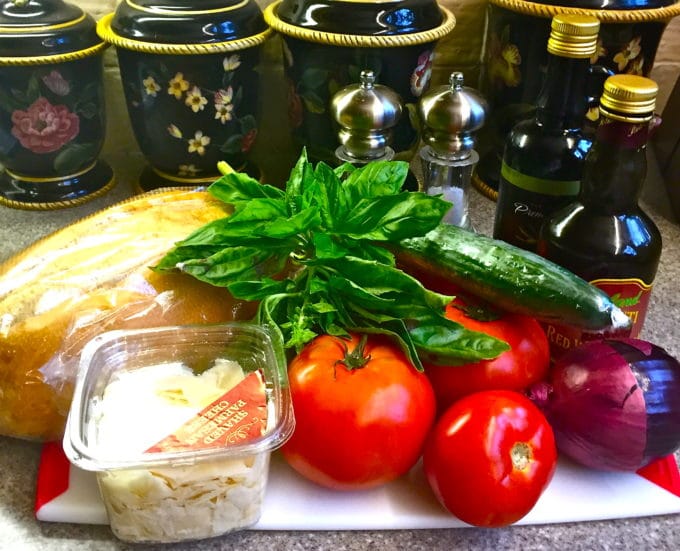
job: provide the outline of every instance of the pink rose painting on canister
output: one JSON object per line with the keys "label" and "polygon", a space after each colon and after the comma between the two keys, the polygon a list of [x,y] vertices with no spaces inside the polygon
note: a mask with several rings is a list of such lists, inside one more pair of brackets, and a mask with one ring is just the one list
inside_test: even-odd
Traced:
{"label": "pink rose painting on canister", "polygon": [[44,97],[40,97],[25,110],[18,109],[12,112],[11,118],[13,125],[11,132],[14,137],[18,139],[22,146],[34,153],[49,153],[58,150],[71,141],[78,135],[80,125],[78,116],[63,105],[53,105]]}

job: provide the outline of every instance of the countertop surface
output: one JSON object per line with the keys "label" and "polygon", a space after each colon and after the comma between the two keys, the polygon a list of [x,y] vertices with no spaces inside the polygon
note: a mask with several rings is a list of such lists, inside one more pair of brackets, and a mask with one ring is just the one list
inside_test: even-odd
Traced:
{"label": "countertop surface", "polygon": [[[499,529],[480,529],[468,528],[441,530],[291,532],[245,531],[206,541],[162,547],[167,549],[296,550],[333,550],[408,549],[412,551],[443,549],[549,549],[568,548],[572,551],[602,549],[680,549],[680,515],[536,526],[515,526]],[[33,516],[34,489],[40,449],[40,444],[0,436],[0,550],[46,549],[55,551],[142,548],[147,546],[130,546],[118,541],[106,526],[40,523]],[[680,357],[680,294],[677,289],[680,278],[680,227],[673,216],[651,151],[650,168],[641,203],[657,224],[663,236],[663,252],[644,331],[641,336],[663,347],[675,357]],[[105,196],[75,208],[42,212],[15,210],[0,206],[0,262],[41,237],[73,221],[130,196],[143,161],[137,156],[106,159],[115,167],[118,185]],[[473,189],[471,193],[472,221],[479,232],[489,234],[496,204]]]}

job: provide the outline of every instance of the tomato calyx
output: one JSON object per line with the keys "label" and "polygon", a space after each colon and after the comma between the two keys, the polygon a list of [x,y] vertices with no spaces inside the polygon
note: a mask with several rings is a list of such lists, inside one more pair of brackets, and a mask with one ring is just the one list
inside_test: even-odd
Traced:
{"label": "tomato calyx", "polygon": [[365,354],[365,348],[368,338],[368,334],[362,334],[359,342],[351,352],[346,344],[343,340],[341,343],[344,353],[343,358],[335,361],[334,368],[339,364],[343,365],[349,372],[364,367],[371,359],[370,354]]}
{"label": "tomato calyx", "polygon": [[512,447],[510,451],[510,455],[513,467],[518,470],[525,470],[529,465],[532,458],[531,448],[526,442],[516,442]]}

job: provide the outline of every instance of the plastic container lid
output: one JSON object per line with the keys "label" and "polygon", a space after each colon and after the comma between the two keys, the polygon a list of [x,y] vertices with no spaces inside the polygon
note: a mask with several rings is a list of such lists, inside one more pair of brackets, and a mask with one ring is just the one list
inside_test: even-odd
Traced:
{"label": "plastic container lid", "polygon": [[97,30],[101,37],[108,42],[123,48],[151,53],[190,54],[218,53],[254,46],[263,42],[272,34],[264,20],[261,10],[254,0],[202,0],[199,4],[194,0],[123,0],[114,12],[103,17],[98,23]]}
{"label": "plastic container lid", "polygon": [[96,35],[96,25],[94,19],[77,6],[58,0],[14,0],[0,2],[0,65],[24,65],[65,61],[76,58],[73,54],[77,52],[79,57],[96,54],[108,46]]}
{"label": "plastic container lid", "polygon": [[[178,326],[147,329],[110,331],[97,336],[85,345],[81,354],[78,374],[64,437],[64,449],[69,460],[84,470],[103,471],[121,469],[193,465],[197,462],[268,453],[282,445],[292,434],[294,421],[283,349],[265,328],[254,324],[233,322],[219,325]],[[233,425],[225,405],[227,401],[234,403],[240,396],[236,387],[205,405],[201,401],[198,410],[181,423],[171,423],[170,432],[157,440],[157,435],[151,435],[151,445],[141,444],[137,438],[148,438],[141,435],[146,419],[138,419],[136,437],[127,450],[116,447],[104,441],[98,424],[107,387],[127,374],[151,367],[182,364],[197,375],[212,367],[215,361],[236,361],[247,375],[256,374],[262,378],[266,413],[261,434],[242,440],[237,433],[246,429],[241,425]],[[129,411],[119,413],[127,418],[134,410],[146,416],[147,398],[152,389],[143,389],[136,400],[130,396]],[[244,424],[258,416],[248,411],[250,403],[241,409],[251,417],[243,416]],[[117,412],[107,410],[104,416],[115,416]],[[211,432],[214,427],[220,434]]]}

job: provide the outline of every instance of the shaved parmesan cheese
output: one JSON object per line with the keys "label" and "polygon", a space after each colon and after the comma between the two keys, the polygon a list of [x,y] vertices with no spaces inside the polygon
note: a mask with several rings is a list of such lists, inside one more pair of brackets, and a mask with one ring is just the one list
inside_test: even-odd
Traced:
{"label": "shaved parmesan cheese", "polygon": [[[211,537],[252,525],[259,519],[269,464],[269,452],[242,457],[225,456],[197,461],[193,464],[171,465],[156,467],[114,469],[96,473],[113,532],[121,539],[138,542],[168,542]],[[226,360],[217,360],[211,368],[198,375],[181,362],[152,365],[129,371],[122,370],[114,375],[99,401],[93,405],[90,435],[110,457],[127,457],[147,453],[170,435],[177,434],[179,428],[195,421],[207,407],[217,408],[225,402],[225,394],[244,380],[245,376],[238,363]]]}

